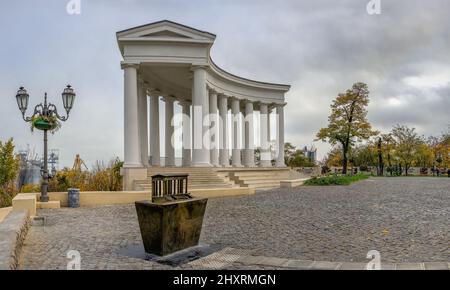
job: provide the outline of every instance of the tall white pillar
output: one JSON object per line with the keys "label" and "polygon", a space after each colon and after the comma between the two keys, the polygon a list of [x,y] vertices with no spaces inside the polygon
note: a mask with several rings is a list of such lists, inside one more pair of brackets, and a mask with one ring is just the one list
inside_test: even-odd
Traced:
{"label": "tall white pillar", "polygon": [[148,159],[149,161],[149,155],[148,148],[149,144],[148,137],[148,112],[147,105],[148,107],[147,98],[147,90],[146,86],[142,80],[139,80],[139,84],[138,91],[139,95],[138,96],[139,124],[139,128],[141,159],[143,166],[148,166],[149,164]]}
{"label": "tall white pillar", "polygon": [[276,109],[277,111],[277,118],[278,146],[278,154],[276,164],[277,167],[286,167],[285,161],[284,156],[285,158],[284,149],[285,140],[284,131],[284,104],[282,105],[277,105]]}
{"label": "tall white pillar", "polygon": [[175,98],[170,96],[166,96],[162,99],[165,103],[165,150],[166,160],[165,167],[175,167],[175,152],[174,145],[172,142],[172,140],[174,133],[173,119],[174,115],[174,104]]}
{"label": "tall white pillar", "polygon": [[235,167],[242,167],[241,162],[241,152],[240,147],[241,149],[240,138],[241,136],[239,128],[240,110],[240,104],[239,99],[233,97],[232,102],[232,127],[233,137],[232,158],[232,166]]}
{"label": "tall white pillar", "polygon": [[271,167],[271,162],[270,141],[270,117],[268,107],[268,105],[264,103],[260,103],[260,147],[261,145],[260,154],[260,167]]}
{"label": "tall white pillar", "polygon": [[209,115],[211,127],[210,128],[210,133],[211,141],[210,146],[210,161],[212,166],[217,167],[219,166],[219,157],[218,153],[219,145],[219,133],[218,110],[218,97],[216,91],[210,91],[209,98]]}
{"label": "tall white pillar", "polygon": [[134,64],[123,64],[122,67],[124,71],[124,167],[132,168],[135,167],[142,167],[139,136],[139,120],[138,99],[137,76],[138,65]]}
{"label": "tall white pillar", "polygon": [[245,120],[244,124],[245,136],[245,158],[244,165],[247,167],[253,167],[255,166],[254,155],[254,119],[253,112],[254,114],[253,102],[247,100],[245,104]]}
{"label": "tall white pillar", "polygon": [[182,137],[183,143],[182,141],[183,146],[182,151],[182,166],[185,167],[189,167],[192,165],[191,150],[192,143],[191,140],[191,122],[190,124],[191,119],[190,117],[191,115],[190,102],[186,101],[181,101],[180,104],[182,107],[183,120],[182,121]]}
{"label": "tall white pillar", "polygon": [[154,91],[150,97],[150,119],[151,117],[150,126],[150,145],[151,165],[156,167],[161,166],[160,159],[160,133],[159,110],[159,92]]}
{"label": "tall white pillar", "polygon": [[219,110],[220,118],[219,123],[220,147],[220,165],[224,167],[230,167],[229,161],[229,157],[228,136],[228,123],[227,119],[228,111],[228,99],[226,95],[221,95],[219,99]]}
{"label": "tall white pillar", "polygon": [[192,118],[193,124],[193,139],[192,162],[192,166],[197,167],[211,167],[209,149],[204,146],[204,141],[209,140],[208,131],[209,127],[206,121],[209,113],[208,101],[208,94],[206,84],[206,75],[207,73],[204,67],[200,66],[195,66],[192,68],[193,72],[193,94],[192,98],[193,114]]}

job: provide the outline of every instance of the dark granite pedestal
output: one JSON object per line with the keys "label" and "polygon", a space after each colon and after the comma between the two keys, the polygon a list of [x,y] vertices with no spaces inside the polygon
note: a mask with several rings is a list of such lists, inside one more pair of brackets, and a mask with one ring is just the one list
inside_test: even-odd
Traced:
{"label": "dark granite pedestal", "polygon": [[197,246],[199,241],[205,211],[207,203],[207,199],[201,198],[196,198],[192,199],[161,203],[153,203],[150,201],[140,201],[135,203],[140,229],[145,251],[150,254],[154,254],[160,256],[164,256],[190,247]]}

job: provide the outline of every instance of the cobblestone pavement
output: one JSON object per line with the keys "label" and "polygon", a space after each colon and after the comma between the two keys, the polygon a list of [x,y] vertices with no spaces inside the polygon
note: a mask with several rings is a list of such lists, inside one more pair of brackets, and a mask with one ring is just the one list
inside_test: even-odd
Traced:
{"label": "cobblestone pavement", "polygon": [[[450,262],[450,179],[420,178],[374,178],[346,187],[301,187],[293,189],[279,189],[257,193],[251,196],[209,199],[201,240],[205,244],[214,245],[224,249],[205,258],[184,264],[176,268],[216,268],[239,269],[309,268],[321,265],[333,268],[344,267],[338,263],[313,263],[310,261],[359,262],[346,266],[360,268],[363,263],[367,263],[366,255],[369,250],[378,250],[381,254],[381,260],[388,266],[394,263],[419,262]],[[83,269],[173,269],[173,267],[125,254],[120,250],[129,247],[142,247],[134,205],[76,209],[40,210],[38,214],[47,218],[45,226],[32,226],[25,242],[20,265],[21,269],[65,269],[67,264],[66,253],[70,250],[79,250]],[[411,267],[420,267],[416,264],[405,264]],[[435,263],[428,267],[439,266]]]}

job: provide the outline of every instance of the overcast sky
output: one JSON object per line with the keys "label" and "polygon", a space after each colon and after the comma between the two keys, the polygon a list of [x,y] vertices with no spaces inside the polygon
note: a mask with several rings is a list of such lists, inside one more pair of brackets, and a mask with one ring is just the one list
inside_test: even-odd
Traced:
{"label": "overcast sky", "polygon": [[[62,107],[61,92],[68,82],[75,87],[78,97],[70,119],[56,135],[50,137],[50,148],[60,148],[61,165],[71,166],[75,154],[79,153],[89,166],[96,160],[108,160],[115,156],[123,157],[123,72],[120,68],[121,57],[115,38],[115,31],[165,19],[177,22],[216,34],[217,38],[212,50],[212,57],[217,64],[226,70],[244,77],[271,82],[292,84],[292,90],[287,94],[286,121],[286,140],[298,146],[311,145],[318,130],[327,124],[330,103],[337,95],[359,81],[366,82],[370,89],[369,119],[377,130],[387,131],[398,122],[414,127],[423,135],[438,134],[446,130],[450,122],[450,2],[446,0],[381,0],[381,15],[369,15],[366,10],[367,0],[314,0],[270,1],[218,0],[214,1],[92,0],[81,0],[81,15],[69,15],[66,10],[67,0],[18,0],[0,2],[0,141],[13,137],[18,149],[25,149],[28,143],[39,152],[43,149],[41,132],[30,133],[29,124],[22,121],[15,100],[15,94],[19,86],[24,85],[30,93],[30,108],[39,102],[47,90],[51,101]],[[322,157],[328,149],[328,145],[316,142]]]}

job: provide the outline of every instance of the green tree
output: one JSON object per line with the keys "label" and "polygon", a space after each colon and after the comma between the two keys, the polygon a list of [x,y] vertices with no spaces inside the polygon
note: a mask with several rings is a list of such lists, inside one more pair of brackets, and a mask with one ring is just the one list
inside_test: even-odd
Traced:
{"label": "green tree", "polygon": [[348,157],[348,153],[351,147],[354,146],[355,142],[369,139],[370,137],[378,134],[378,132],[372,130],[371,126],[367,119],[367,107],[369,103],[369,92],[367,84],[361,83],[354,83],[352,88],[343,93],[339,94],[337,98],[333,102],[331,106],[331,114],[328,119],[329,122],[328,127],[320,129],[317,135],[317,140],[328,142],[332,145],[340,144],[342,149],[343,161],[342,159],[343,173],[347,174]]}
{"label": "green tree", "polygon": [[415,154],[415,159],[414,164],[419,167],[426,168],[433,167],[434,155],[432,148],[427,144],[424,142],[417,146]]}
{"label": "green tree", "polygon": [[335,146],[330,150],[325,158],[324,163],[327,167],[336,167],[342,165],[342,148],[341,150],[340,146]]}
{"label": "green tree", "polygon": [[294,167],[314,167],[315,165],[311,160],[304,155],[303,151],[299,150],[297,150],[295,146],[294,146],[290,143],[285,143],[285,162],[287,166]]}
{"label": "green tree", "polygon": [[396,125],[392,130],[391,134],[395,142],[395,153],[399,158],[402,163],[405,169],[405,173],[408,177],[408,170],[412,165],[416,157],[419,145],[424,144],[423,138],[418,135],[414,128],[410,128],[404,125]]}
{"label": "green tree", "polygon": [[11,139],[4,143],[0,142],[0,207],[11,206],[11,201],[15,193],[15,183],[17,176],[19,172],[19,158],[14,153],[14,145],[12,139]]}

